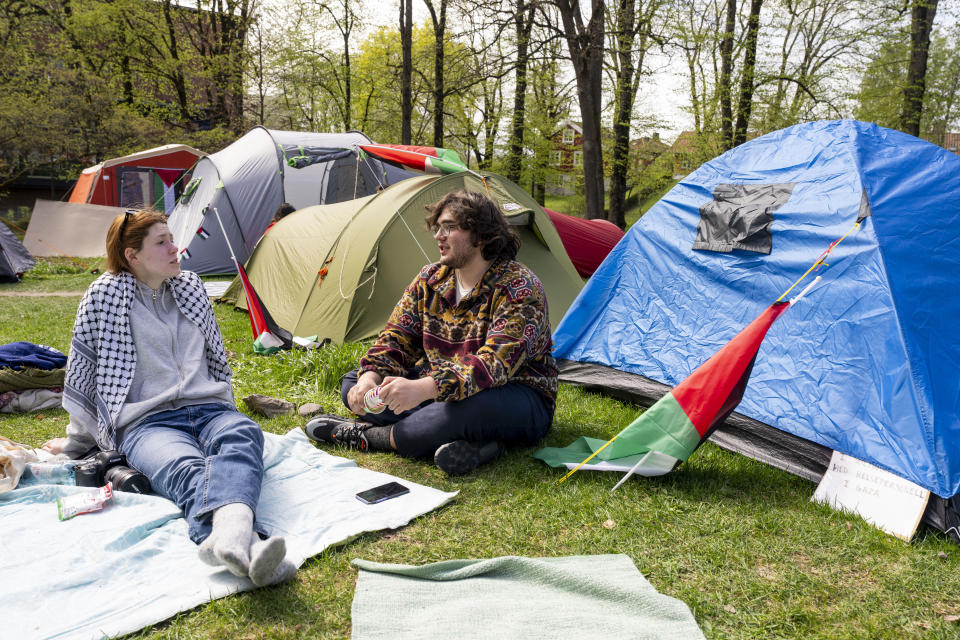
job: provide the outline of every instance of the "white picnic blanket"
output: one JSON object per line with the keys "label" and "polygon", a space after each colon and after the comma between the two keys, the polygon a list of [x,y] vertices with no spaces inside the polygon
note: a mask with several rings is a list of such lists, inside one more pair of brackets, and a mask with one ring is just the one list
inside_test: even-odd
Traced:
{"label": "white picnic blanket", "polygon": [[[173,503],[161,497],[117,492],[105,510],[59,522],[55,499],[84,489],[72,486],[22,483],[17,489],[0,495],[0,619],[4,638],[96,639],[130,633],[216,598],[255,588],[249,580],[200,562],[181,512]],[[446,493],[385,474],[357,467],[353,461],[328,454],[314,447],[299,428],[281,437],[267,433],[264,457],[266,471],[257,517],[272,533],[286,536],[289,556],[297,564],[333,545],[368,531],[399,527],[451,500],[457,493]],[[366,505],[355,498],[355,493],[395,479],[410,488],[409,494],[374,505]]]}

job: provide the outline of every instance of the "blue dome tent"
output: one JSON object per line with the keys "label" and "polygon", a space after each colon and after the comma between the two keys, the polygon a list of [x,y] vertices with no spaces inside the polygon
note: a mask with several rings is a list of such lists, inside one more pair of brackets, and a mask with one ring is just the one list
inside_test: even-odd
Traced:
{"label": "blue dome tent", "polygon": [[822,283],[767,334],[738,413],[713,437],[720,444],[816,481],[834,449],[895,473],[946,499],[960,492],[960,290],[960,156],[908,135],[862,122],[843,120],[802,124],[757,138],[705,164],[675,187],[630,229],[588,282],[555,331],[555,354],[561,361],[561,379],[640,400],[655,399],[689,375],[791,285],[831,243],[862,222],[830,255]]}

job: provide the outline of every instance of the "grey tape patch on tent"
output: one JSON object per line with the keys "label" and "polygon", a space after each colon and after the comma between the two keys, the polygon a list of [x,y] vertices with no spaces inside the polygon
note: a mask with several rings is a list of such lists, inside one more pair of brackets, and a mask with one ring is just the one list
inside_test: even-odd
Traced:
{"label": "grey tape patch on tent", "polygon": [[774,219],[773,212],[784,205],[789,199],[793,189],[793,183],[773,184],[730,184],[720,183],[714,189],[714,198],[699,208],[700,217],[693,249],[723,252],[729,252],[736,249],[768,254],[772,251],[772,238],[770,227]]}

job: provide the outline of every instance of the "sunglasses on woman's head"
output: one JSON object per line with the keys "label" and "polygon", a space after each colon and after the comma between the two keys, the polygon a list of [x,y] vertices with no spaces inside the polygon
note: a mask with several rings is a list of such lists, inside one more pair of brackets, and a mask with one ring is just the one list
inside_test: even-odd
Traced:
{"label": "sunglasses on woman's head", "polygon": [[119,232],[121,239],[130,216],[136,214],[136,211],[133,209],[126,209],[124,215],[124,219],[121,225]]}

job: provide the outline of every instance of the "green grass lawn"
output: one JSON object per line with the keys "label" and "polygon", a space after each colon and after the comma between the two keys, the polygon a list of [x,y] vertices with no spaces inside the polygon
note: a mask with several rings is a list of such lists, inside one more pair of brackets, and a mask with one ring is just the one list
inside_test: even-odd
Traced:
{"label": "green grass lawn", "polygon": [[[687,602],[707,638],[959,638],[960,627],[953,617],[960,616],[960,550],[937,531],[921,531],[911,544],[886,535],[861,520],[810,502],[815,485],[707,443],[674,472],[660,479],[633,479],[611,494],[617,475],[581,472],[557,487],[561,472],[528,457],[534,447],[510,451],[504,458],[465,477],[451,480],[429,463],[381,453],[365,455],[329,450],[357,460],[360,465],[458,494],[453,502],[399,530],[364,535],[307,561],[293,583],[216,600],[129,638],[272,638],[342,638],[350,636],[350,609],[357,572],[348,565],[351,558],[414,564],[467,557],[626,553],[659,591]],[[236,396],[261,393],[297,402],[318,401],[326,410],[342,412],[337,391],[338,375],[352,367],[365,346],[357,343],[306,353],[284,353],[265,358],[252,354],[247,316],[220,304],[215,311],[232,357]],[[21,340],[49,344],[66,352],[78,296],[0,296],[0,343]],[[544,445],[564,446],[581,434],[610,437],[633,419],[640,408],[561,384],[557,415]],[[0,416],[0,435],[31,445],[62,434],[68,418],[61,409],[30,415]],[[62,273],[28,277],[21,285],[0,285],[0,292],[80,291],[95,277],[62,268]],[[302,424],[301,418],[259,419],[265,430],[280,434]]]}

